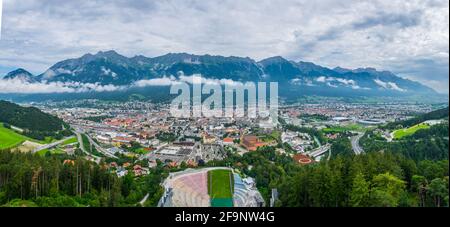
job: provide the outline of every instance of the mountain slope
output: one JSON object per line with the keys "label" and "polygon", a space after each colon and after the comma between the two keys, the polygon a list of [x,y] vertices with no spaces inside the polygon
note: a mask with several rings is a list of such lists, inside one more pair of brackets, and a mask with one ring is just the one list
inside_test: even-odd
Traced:
{"label": "mountain slope", "polygon": [[43,112],[36,108],[32,107],[23,107],[16,104],[1,100],[0,101],[0,122],[7,123],[29,131],[50,132],[56,132],[61,130],[64,123],[63,121],[56,117]]}
{"label": "mountain slope", "polygon": [[19,80],[23,82],[27,82],[31,83],[36,82],[36,78],[29,72],[21,68],[18,69],[13,71],[9,73],[5,76],[2,78],[5,80]]}
{"label": "mountain slope", "polygon": [[268,58],[257,62],[250,58],[203,55],[195,55],[184,53],[170,53],[162,56],[151,58],[143,56],[137,56],[129,58],[121,55],[114,51],[107,51],[94,54],[87,54],[79,58],[65,60],[57,63],[40,75],[34,76],[24,70],[20,69],[10,73],[4,79],[18,78],[23,81],[32,83],[36,82],[45,83],[59,82],[74,86],[81,84],[91,84],[125,86],[131,86],[141,80],[148,80],[167,77],[174,78],[199,74],[208,79],[227,79],[244,82],[251,81],[276,81],[284,88],[280,93],[287,93],[291,95],[303,95],[307,94],[320,95],[333,95],[346,94],[356,96],[403,96],[437,94],[434,90],[419,83],[399,77],[388,71],[380,71],[370,68],[351,69],[337,68],[332,69],[320,66],[310,62],[294,62],[279,56]]}
{"label": "mountain slope", "polygon": [[109,51],[105,52],[100,52],[95,55],[88,54],[76,59],[70,59],[59,62],[52,66],[45,72],[37,77],[38,81],[55,82],[71,82],[92,83],[107,84],[122,85],[131,83],[136,80],[145,78],[150,75],[148,71],[134,64],[134,61],[130,59],[118,54],[114,51]]}

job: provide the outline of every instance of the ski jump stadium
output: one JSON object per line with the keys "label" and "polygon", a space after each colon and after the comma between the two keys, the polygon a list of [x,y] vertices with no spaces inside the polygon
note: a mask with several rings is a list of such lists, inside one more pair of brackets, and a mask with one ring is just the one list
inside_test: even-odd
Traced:
{"label": "ski jump stadium", "polygon": [[158,207],[263,207],[265,204],[263,199],[256,187],[254,180],[251,178],[243,178],[231,168],[221,167],[213,167],[215,168],[192,169],[188,169],[182,172],[170,173],[169,177],[162,183],[164,190],[164,195],[159,199]]}

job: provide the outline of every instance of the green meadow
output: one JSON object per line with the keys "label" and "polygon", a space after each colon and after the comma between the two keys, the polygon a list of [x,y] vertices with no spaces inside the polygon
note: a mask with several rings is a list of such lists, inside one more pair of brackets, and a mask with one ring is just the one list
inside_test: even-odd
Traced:
{"label": "green meadow", "polygon": [[22,135],[17,133],[13,130],[5,128],[4,128],[2,123],[0,123],[0,149],[3,149],[15,147],[19,145],[26,140],[30,140],[28,138]]}
{"label": "green meadow", "polygon": [[394,139],[400,139],[406,136],[408,136],[412,135],[419,130],[423,129],[427,129],[431,127],[429,125],[424,123],[420,123],[420,124],[415,125],[405,129],[400,129],[393,132],[393,135]]}

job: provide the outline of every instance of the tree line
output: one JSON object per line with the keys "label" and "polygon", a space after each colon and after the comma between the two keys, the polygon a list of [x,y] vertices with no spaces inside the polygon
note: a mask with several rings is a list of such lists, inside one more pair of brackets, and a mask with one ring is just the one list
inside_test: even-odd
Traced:
{"label": "tree line", "polygon": [[410,119],[399,121],[389,123],[381,128],[393,130],[394,129],[410,127],[428,120],[438,119],[447,118],[448,120],[449,114],[449,107],[439,109],[431,112],[414,117]]}
{"label": "tree line", "polygon": [[280,196],[276,206],[299,207],[361,207],[433,206],[448,206],[448,160],[438,160],[434,161],[428,160],[416,161],[406,157],[400,153],[382,152],[371,152],[359,155],[347,154],[337,154],[331,159],[308,165],[300,165],[294,162],[290,156],[277,153],[273,147],[264,147],[255,152],[250,152],[240,156],[229,151],[228,158],[221,161],[213,161],[206,164],[210,166],[230,166],[251,177],[255,178],[258,188],[265,200],[269,202],[271,190],[275,188],[279,191]]}
{"label": "tree line", "polygon": [[5,101],[0,100],[0,122],[6,123],[8,125],[12,125],[20,128],[24,130],[22,134],[31,138],[39,140],[45,140],[45,136],[46,137],[50,136],[56,138],[61,138],[68,135],[71,135],[71,131],[67,130],[70,127],[60,119],[55,116],[45,113],[38,109],[34,107],[23,107],[16,104]]}
{"label": "tree line", "polygon": [[149,175],[137,178],[130,171],[125,177],[120,178],[104,163],[97,164],[83,158],[64,155],[55,155],[44,157],[29,153],[12,152],[5,150],[0,152],[0,206],[12,206],[26,204],[30,206],[54,206],[58,207],[73,206],[91,206],[95,207],[118,206],[139,206],[138,202],[148,193],[151,193],[148,200],[144,205],[149,206],[155,206],[163,192],[159,184],[167,175],[168,170],[164,169],[161,165],[151,170]]}

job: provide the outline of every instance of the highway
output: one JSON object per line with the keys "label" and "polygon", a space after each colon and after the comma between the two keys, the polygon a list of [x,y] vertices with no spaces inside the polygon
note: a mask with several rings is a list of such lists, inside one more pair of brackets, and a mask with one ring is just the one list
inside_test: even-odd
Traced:
{"label": "highway", "polygon": [[32,153],[36,153],[42,150],[49,149],[57,146],[61,144],[67,140],[74,138],[74,136],[69,136],[71,137],[67,137],[61,140],[48,144],[46,144],[42,146],[40,146],[36,148],[32,151]]}
{"label": "highway", "polygon": [[96,163],[100,163],[101,157],[96,156],[92,154],[85,150],[83,143],[82,137],[81,135],[81,131],[79,130],[75,130],[74,133],[76,134],[80,147],[80,148],[84,154],[85,153],[88,157],[92,157],[95,161]]}
{"label": "highway", "polygon": [[[81,135],[82,134],[86,135],[86,136],[88,139],[90,144],[94,146],[97,150],[98,151],[108,157],[117,158],[119,158],[102,147],[90,137],[88,133],[84,132],[84,130],[80,127],[76,125],[72,125],[72,128],[74,128],[77,135],[80,142],[81,147],[83,147],[83,143]],[[89,153],[88,151],[83,150],[86,154],[86,152]]]}
{"label": "highway", "polygon": [[351,137],[351,144],[352,148],[356,155],[358,155],[364,152],[363,148],[360,146],[359,142],[362,137],[365,134],[361,133],[358,133],[358,135]]}
{"label": "highway", "polygon": [[331,147],[330,143],[325,145],[320,147],[316,149],[309,152],[307,152],[309,156],[314,157],[314,158],[323,154],[328,151]]}
{"label": "highway", "polygon": [[85,134],[87,137],[89,141],[97,150],[98,151],[103,154],[109,157],[116,158],[118,159],[118,157],[113,154],[112,154],[98,144],[92,139],[89,135]]}

